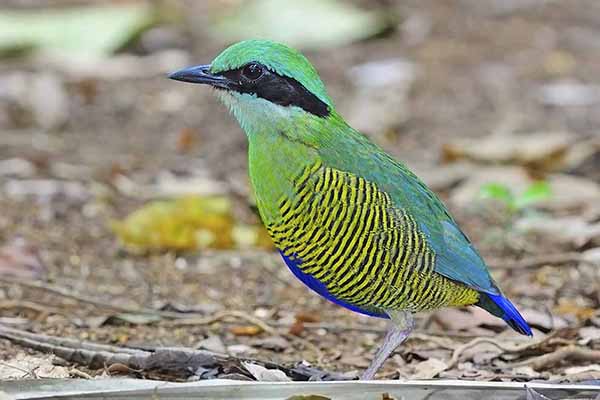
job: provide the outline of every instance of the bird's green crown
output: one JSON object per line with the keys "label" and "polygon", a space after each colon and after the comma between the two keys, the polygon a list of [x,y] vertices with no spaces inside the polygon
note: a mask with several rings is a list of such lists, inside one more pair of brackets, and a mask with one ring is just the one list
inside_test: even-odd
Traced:
{"label": "bird's green crown", "polygon": [[305,56],[293,49],[280,43],[267,40],[247,40],[234,44],[226,49],[214,59],[211,65],[211,72],[215,74],[239,68],[249,63],[254,62],[260,63],[270,70],[278,74],[295,80],[327,105],[333,108],[333,103],[327,93],[324,85],[315,69]]}

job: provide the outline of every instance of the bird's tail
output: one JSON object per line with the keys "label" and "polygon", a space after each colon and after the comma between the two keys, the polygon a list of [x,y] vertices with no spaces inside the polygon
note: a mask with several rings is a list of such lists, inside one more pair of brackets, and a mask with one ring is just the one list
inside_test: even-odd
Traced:
{"label": "bird's tail", "polygon": [[534,336],[528,324],[515,307],[509,300],[501,295],[496,295],[480,292],[480,299],[476,305],[496,316],[503,319],[509,326],[517,332],[529,336]]}

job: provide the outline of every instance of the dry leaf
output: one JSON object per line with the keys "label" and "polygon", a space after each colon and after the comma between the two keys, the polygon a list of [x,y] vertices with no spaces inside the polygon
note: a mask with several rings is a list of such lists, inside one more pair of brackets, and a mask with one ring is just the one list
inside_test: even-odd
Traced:
{"label": "dry leaf", "polygon": [[227,347],[227,352],[235,356],[238,356],[243,354],[246,355],[254,354],[258,351],[257,350],[247,345],[243,344],[238,344],[234,345],[231,345]]}
{"label": "dry leaf", "polygon": [[248,362],[242,361],[242,364],[258,382],[259,381],[287,382],[292,380],[282,371],[277,369],[268,369],[262,366]]}
{"label": "dry leaf", "polygon": [[580,328],[578,334],[582,339],[585,343],[583,344],[587,344],[591,341],[600,341],[600,328],[593,326],[588,326],[590,327],[586,327]]}
{"label": "dry leaf", "polygon": [[517,164],[544,171],[553,171],[562,169],[565,165],[565,156],[569,147],[576,139],[572,133],[566,132],[541,132],[525,134],[494,134],[478,139],[466,139],[456,140],[444,146],[443,151],[444,160],[451,161],[466,159],[479,162]]}
{"label": "dry leaf", "polygon": [[446,362],[436,358],[431,358],[427,360],[419,363],[414,367],[414,372],[411,377],[413,379],[431,379],[435,377],[440,373],[446,370],[448,366],[447,366]]}
{"label": "dry leaf", "polygon": [[556,330],[564,328],[569,325],[567,321],[563,318],[557,315],[553,315],[549,312],[538,309],[527,308],[525,309],[521,309],[521,313],[524,318],[530,325],[534,325],[547,330]]}
{"label": "dry leaf", "polygon": [[182,128],[178,134],[176,140],[176,148],[177,152],[182,153],[189,153],[196,141],[197,134],[190,128]]}
{"label": "dry leaf", "polygon": [[250,248],[256,248],[268,250],[274,249],[274,244],[266,229],[263,225],[249,225],[241,224],[235,226],[233,229],[232,234],[236,247],[243,249]]}
{"label": "dry leaf", "polygon": [[304,325],[302,321],[298,321],[296,320],[290,327],[288,332],[293,335],[298,336],[302,335],[301,334],[304,330]]}
{"label": "dry leaf", "polygon": [[560,298],[558,302],[559,304],[554,308],[554,312],[561,315],[574,315],[578,320],[583,321],[587,320],[591,318],[595,315],[597,310],[594,308],[589,306],[583,305],[579,302],[573,299]]}
{"label": "dry leaf", "polygon": [[230,328],[229,331],[233,334],[237,336],[255,336],[262,332],[261,328],[255,325],[251,325],[247,326],[235,326]]}
{"label": "dry leaf", "polygon": [[67,368],[61,366],[57,366],[52,363],[52,356],[45,355],[39,356],[28,355],[20,352],[16,356],[3,360],[0,366],[0,381],[5,381],[11,379],[20,379],[27,378],[31,379],[40,378],[69,378],[69,372]]}
{"label": "dry leaf", "polygon": [[[600,223],[590,223],[579,217],[566,217],[556,218],[547,216],[541,217],[533,217],[529,216],[516,221],[514,225],[515,230],[525,233],[539,235],[551,243],[567,243],[577,248],[579,248],[591,242],[600,244]],[[588,257],[593,257],[593,255],[588,255]]]}
{"label": "dry leaf", "polygon": [[203,349],[217,353],[222,354],[226,354],[227,350],[223,342],[219,336],[212,335],[198,342],[194,347],[198,349]]}
{"label": "dry leaf", "polygon": [[320,319],[318,314],[314,313],[299,312],[295,314],[295,317],[296,321],[303,322],[307,322],[312,323],[319,322]]}
{"label": "dry leaf", "polygon": [[233,218],[231,214],[231,204],[227,198],[221,197],[207,197],[191,196],[169,201],[158,201],[152,202],[131,214],[123,221],[115,221],[111,224],[114,231],[125,246],[136,251],[167,250],[193,250],[205,248],[231,248],[234,243],[231,233],[233,225]]}
{"label": "dry leaf", "polygon": [[585,372],[600,372],[600,364],[590,364],[592,365],[582,366],[578,366],[567,368],[565,369],[564,373],[567,375],[584,373]]}

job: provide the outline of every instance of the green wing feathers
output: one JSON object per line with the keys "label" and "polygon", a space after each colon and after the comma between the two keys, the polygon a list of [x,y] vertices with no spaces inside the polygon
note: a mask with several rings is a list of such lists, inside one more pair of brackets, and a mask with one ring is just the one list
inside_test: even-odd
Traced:
{"label": "green wing feathers", "polygon": [[[355,131],[347,131],[345,140],[335,140],[335,146],[326,146],[319,151],[326,165],[342,170],[358,174],[363,178],[377,184],[380,189],[389,195],[395,208],[403,210],[417,221],[419,230],[426,236],[428,245],[436,256],[433,270],[438,274],[476,290],[492,294],[499,294],[500,292],[490,275],[484,261],[466,236],[460,229],[438,197],[415,175],[402,164],[396,161],[361,134]],[[358,153],[355,149],[362,149]]]}

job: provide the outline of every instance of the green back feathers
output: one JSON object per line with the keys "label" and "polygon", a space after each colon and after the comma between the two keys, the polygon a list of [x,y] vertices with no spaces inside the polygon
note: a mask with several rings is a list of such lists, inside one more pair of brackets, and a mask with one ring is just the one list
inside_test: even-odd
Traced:
{"label": "green back feathers", "polygon": [[214,59],[211,65],[211,72],[216,73],[238,68],[250,62],[257,62],[262,64],[274,72],[280,75],[295,79],[327,105],[333,108],[333,102],[327,94],[326,89],[317,72],[305,56],[293,49],[282,44],[266,40],[247,40],[234,44],[226,49]]}

